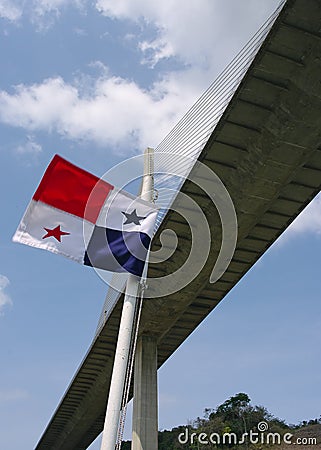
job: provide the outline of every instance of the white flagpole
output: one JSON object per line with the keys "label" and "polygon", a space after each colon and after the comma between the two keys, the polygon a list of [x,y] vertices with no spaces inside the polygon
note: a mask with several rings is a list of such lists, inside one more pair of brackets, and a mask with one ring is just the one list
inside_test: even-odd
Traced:
{"label": "white flagpole", "polygon": [[[106,412],[102,441],[100,450],[115,450],[116,443],[119,426],[122,399],[124,390],[125,379],[130,347],[137,297],[139,290],[140,278],[130,274],[127,281],[125,295],[120,324],[113,369]],[[143,177],[140,197],[148,202],[153,200],[154,181],[153,172],[153,149],[147,148],[144,154],[144,173]]]}

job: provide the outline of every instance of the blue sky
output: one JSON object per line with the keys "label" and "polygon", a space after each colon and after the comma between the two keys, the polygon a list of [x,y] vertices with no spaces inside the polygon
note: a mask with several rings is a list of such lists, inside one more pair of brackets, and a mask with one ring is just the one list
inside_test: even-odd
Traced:
{"label": "blue sky", "polygon": [[[11,238],[50,159],[56,152],[99,176],[124,159],[142,152],[146,146],[156,146],[253,34],[278,4],[277,0],[245,0],[241,2],[212,0],[165,0],[158,2],[143,0],[11,0],[0,0],[0,21],[2,68],[0,75],[0,155],[1,167],[0,192],[3,209],[0,225],[0,336],[1,340],[0,409],[0,448],[7,450],[33,449],[91,342],[107,289],[106,285],[94,271],[52,254],[12,243]],[[263,404],[274,414],[291,423],[320,416],[321,374],[320,342],[321,318],[319,260],[321,245],[321,199],[317,198],[290,228],[159,371],[159,424],[161,429],[174,427],[202,414],[205,407],[214,407],[239,391],[247,392],[254,404]],[[99,449],[99,439],[90,448]],[[129,438],[130,423],[125,434]]]}

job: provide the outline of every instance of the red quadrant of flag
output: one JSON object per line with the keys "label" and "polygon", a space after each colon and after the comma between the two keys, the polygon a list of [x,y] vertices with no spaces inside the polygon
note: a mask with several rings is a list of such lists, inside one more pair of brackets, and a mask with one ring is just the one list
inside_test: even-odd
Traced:
{"label": "red quadrant of flag", "polygon": [[95,223],[106,198],[109,193],[113,188],[113,186],[90,173],[78,167],[67,161],[56,154],[47,169],[36,192],[33,197],[33,200],[40,201],[56,208],[85,219],[93,223]]}

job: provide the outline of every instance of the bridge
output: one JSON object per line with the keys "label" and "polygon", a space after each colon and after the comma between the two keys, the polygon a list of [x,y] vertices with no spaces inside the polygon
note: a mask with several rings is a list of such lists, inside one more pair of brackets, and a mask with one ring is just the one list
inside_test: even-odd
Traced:
{"label": "bridge", "polygon": [[[259,32],[249,45],[156,149],[156,153],[170,149],[178,154],[181,149],[213,170],[223,181],[234,203],[238,221],[238,235],[235,253],[224,275],[213,285],[209,281],[213,263],[219,254],[222,232],[220,218],[214,205],[204,192],[188,180],[179,186],[180,190],[196,201],[207,217],[213,239],[210,245],[210,257],[197,277],[182,290],[164,297],[147,299],[143,304],[139,335],[152,336],[157,345],[157,368],[161,367],[173,353],[238,282],[290,224],[320,190],[321,182],[321,28],[321,4],[319,0],[289,0],[284,2],[265,28]],[[79,450],[86,449],[102,430],[113,364],[122,304],[122,295],[112,292],[108,294],[106,306],[94,340],[49,423],[36,448],[41,449]],[[174,272],[185,260],[190,249],[191,232],[187,223],[175,210],[180,200],[174,198],[173,209],[166,212],[154,238],[152,251],[161,248],[160,235],[165,228],[174,230],[178,238],[178,250],[166,261],[150,265],[148,276],[154,279]],[[193,177],[193,167],[191,171],[189,179]]]}

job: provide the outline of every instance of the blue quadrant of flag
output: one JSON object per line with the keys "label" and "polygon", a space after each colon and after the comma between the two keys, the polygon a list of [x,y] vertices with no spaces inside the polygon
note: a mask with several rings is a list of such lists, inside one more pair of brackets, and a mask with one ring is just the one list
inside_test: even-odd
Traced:
{"label": "blue quadrant of flag", "polygon": [[[115,272],[123,272],[125,270],[135,275],[141,275],[144,267],[147,253],[151,239],[146,233],[136,232],[128,232],[110,229],[96,226],[91,236],[84,258],[84,264],[98,268]],[[115,264],[112,265],[113,259]]]}

